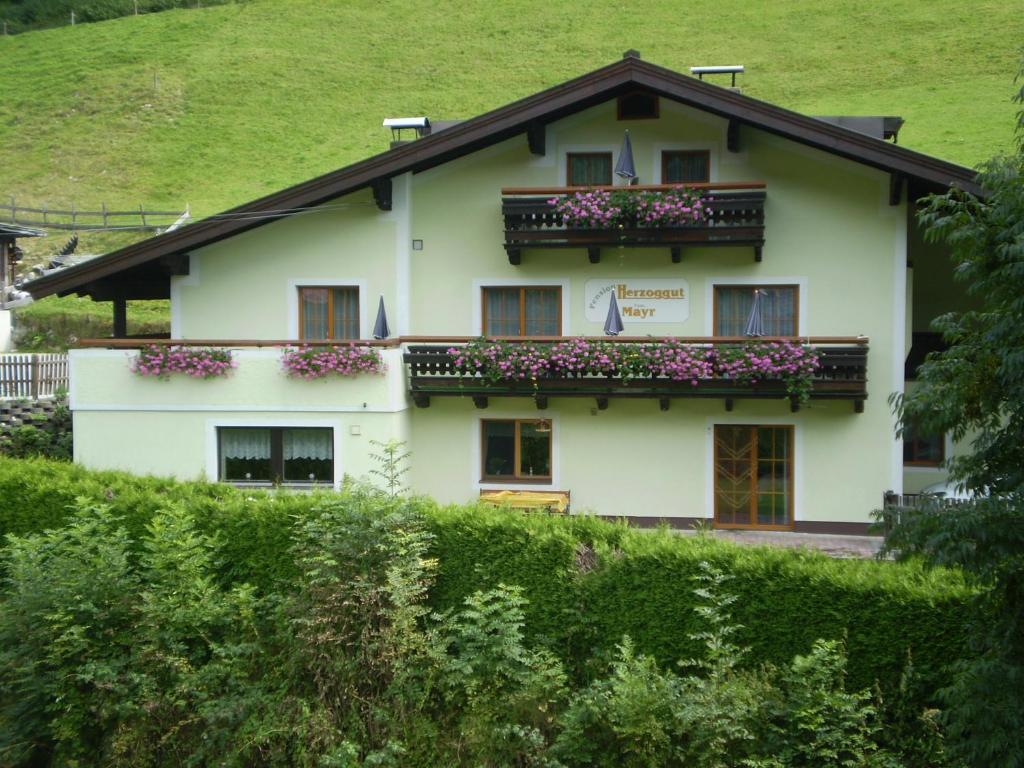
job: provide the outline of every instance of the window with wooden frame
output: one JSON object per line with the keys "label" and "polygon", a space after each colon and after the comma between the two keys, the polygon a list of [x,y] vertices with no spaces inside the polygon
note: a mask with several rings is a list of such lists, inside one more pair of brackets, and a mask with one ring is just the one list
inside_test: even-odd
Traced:
{"label": "window with wooden frame", "polygon": [[518,286],[514,287],[483,287],[482,292],[482,331],[484,336],[561,336],[562,307],[561,286]]}
{"label": "window with wooden frame", "polygon": [[758,298],[758,313],[760,317],[763,336],[797,336],[799,332],[799,285],[715,285],[714,289],[713,312],[713,335],[718,336],[743,336],[754,310],[755,290]]}
{"label": "window with wooden frame", "polygon": [[710,150],[672,150],[662,152],[661,165],[661,180],[662,184],[685,183],[699,183],[710,182]]}
{"label": "window with wooden frame", "polygon": [[722,527],[786,529],[793,525],[793,427],[787,426],[738,425],[714,425],[714,476],[715,524]]}
{"label": "window with wooden frame", "polygon": [[911,424],[905,427],[903,437],[904,466],[930,467],[939,467],[945,461],[945,436],[923,433],[915,425]]}
{"label": "window with wooden frame", "polygon": [[546,483],[551,481],[552,453],[552,425],[550,420],[481,420],[481,454],[482,458],[481,477],[484,482]]}
{"label": "window with wooden frame", "polygon": [[599,186],[612,184],[612,152],[578,152],[576,153],[567,153],[567,185],[572,186]]}
{"label": "window with wooden frame", "polygon": [[299,287],[299,334],[301,339],[312,340],[354,340],[360,338],[359,317],[359,288],[354,286],[334,286],[330,287]]}
{"label": "window with wooden frame", "polygon": [[332,428],[221,427],[217,429],[218,449],[218,480],[242,484],[297,484],[334,483],[333,432]]}
{"label": "window with wooden frame", "polygon": [[659,99],[657,95],[644,91],[635,91],[621,95],[617,99],[617,120],[655,119],[659,117]]}

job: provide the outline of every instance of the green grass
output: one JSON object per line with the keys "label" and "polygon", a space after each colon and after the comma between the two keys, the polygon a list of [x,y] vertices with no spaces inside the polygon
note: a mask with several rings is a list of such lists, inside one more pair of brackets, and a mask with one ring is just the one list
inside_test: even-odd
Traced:
{"label": "green grass", "polygon": [[[1010,101],[1024,30],[1018,2],[932,0],[763,2],[594,0],[586,4],[540,0],[485,2],[254,0],[250,3],[160,13],[0,38],[0,164],[5,174],[4,192],[26,203],[87,208],[100,205],[178,209],[188,203],[196,216],[207,215],[385,150],[389,137],[379,123],[387,115],[424,114],[437,118],[470,117],[613,61],[628,47],[638,48],[647,60],[678,70],[697,64],[743,63],[748,69],[741,82],[747,94],[811,114],[898,114],[908,119],[899,139],[906,146],[970,166],[1011,147],[1014,107]],[[124,242],[124,237],[84,235],[80,251],[97,253]],[[50,252],[64,240],[57,235],[29,245],[35,256]]]}

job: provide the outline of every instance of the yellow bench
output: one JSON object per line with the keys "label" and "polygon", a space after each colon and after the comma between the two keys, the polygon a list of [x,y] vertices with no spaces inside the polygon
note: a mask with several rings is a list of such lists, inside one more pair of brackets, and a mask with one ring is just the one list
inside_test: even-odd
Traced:
{"label": "yellow bench", "polygon": [[549,512],[563,514],[569,511],[570,491],[530,491],[508,490],[480,490],[480,501],[497,506],[506,506],[514,509],[529,510],[545,510]]}

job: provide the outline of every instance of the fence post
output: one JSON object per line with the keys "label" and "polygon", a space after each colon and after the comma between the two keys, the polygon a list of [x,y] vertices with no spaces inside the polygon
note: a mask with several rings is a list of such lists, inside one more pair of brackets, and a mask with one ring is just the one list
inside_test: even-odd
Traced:
{"label": "fence post", "polygon": [[145,228],[146,226],[146,219],[143,204],[140,203],[139,207],[142,226]]}
{"label": "fence post", "polygon": [[16,219],[16,201],[14,196],[12,195],[10,199],[11,203],[11,224],[15,223]]}
{"label": "fence post", "polygon": [[39,398],[39,382],[40,384],[39,358],[38,354],[33,354],[31,357],[31,396],[34,400]]}

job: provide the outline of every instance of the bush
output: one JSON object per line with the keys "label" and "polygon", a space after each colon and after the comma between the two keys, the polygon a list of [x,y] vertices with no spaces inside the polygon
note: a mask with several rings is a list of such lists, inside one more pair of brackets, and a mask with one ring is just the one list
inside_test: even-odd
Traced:
{"label": "bush", "polygon": [[12,431],[8,436],[0,437],[0,453],[16,458],[42,457],[70,461],[73,453],[72,416],[64,398],[57,401],[54,411],[49,417],[38,415],[35,424],[25,424]]}
{"label": "bush", "polygon": [[[749,633],[732,620],[743,600],[727,593],[740,579],[698,558],[692,578],[675,586],[688,597],[694,627],[674,658],[657,659],[626,639],[610,667],[573,654],[574,624],[587,623],[590,606],[580,602],[555,633],[550,614],[577,600],[606,567],[594,553],[616,540],[610,556],[624,560],[651,535],[593,521],[520,516],[472,508],[439,510],[429,503],[351,484],[341,493],[295,496],[97,473],[46,462],[3,463],[0,491],[15,487],[13,465],[37,482],[48,473],[92,493],[107,484],[110,505],[79,496],[48,531],[7,537],[0,564],[0,764],[399,766],[468,765],[570,766],[579,765],[811,766],[825,762],[863,767],[896,765],[878,743],[880,711],[873,695],[849,687],[842,643],[815,640],[805,653],[785,660],[781,675],[745,645]],[[501,530],[516,542],[476,580],[437,582],[449,557],[455,561],[474,535]],[[542,573],[529,570],[525,587],[487,583],[515,561],[545,552],[547,566],[561,566],[544,585],[561,585],[560,601],[537,591]],[[665,545],[712,555],[743,568],[737,551],[664,536]],[[456,584],[467,591],[449,610],[436,611],[437,604],[456,599]],[[914,753],[926,762],[935,755],[917,739]],[[923,707],[903,700],[904,723]],[[687,672],[680,676],[662,662],[682,659]],[[529,635],[531,621],[546,627],[548,635]],[[232,542],[264,531],[263,543]],[[250,586],[242,574],[261,576],[263,587]],[[933,590],[956,591],[936,580]]]}
{"label": "bush", "polygon": [[[731,575],[730,589],[738,598],[732,613],[743,629],[736,641],[751,647],[756,658],[784,667],[795,655],[808,653],[816,639],[846,640],[850,684],[860,689],[878,682],[895,687],[910,651],[924,691],[947,681],[942,672],[948,662],[963,656],[970,613],[964,608],[972,591],[958,572],[924,569],[916,565],[833,559],[813,552],[736,546],[706,537],[682,537],[667,531],[640,531],[588,517],[529,515],[482,506],[438,507],[426,499],[408,502],[424,519],[438,567],[429,598],[436,610],[461,609],[467,596],[509,585],[522,587],[525,641],[548,648],[568,664],[571,675],[586,678],[593,658],[602,669],[626,634],[639,650],[665,665],[700,653],[701,644],[691,639],[698,625],[689,584],[705,561]],[[290,548],[297,528],[311,519],[311,510],[338,496],[330,492],[307,494],[239,489],[215,483],[186,483],[35,460],[0,460],[0,534],[27,534],[66,524],[77,497],[108,505],[134,540],[141,540],[155,511],[177,503],[190,512],[199,531],[215,540],[215,574],[221,584],[249,583],[266,592],[297,574]]]}

